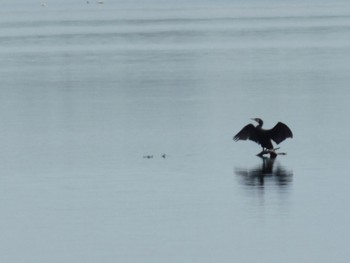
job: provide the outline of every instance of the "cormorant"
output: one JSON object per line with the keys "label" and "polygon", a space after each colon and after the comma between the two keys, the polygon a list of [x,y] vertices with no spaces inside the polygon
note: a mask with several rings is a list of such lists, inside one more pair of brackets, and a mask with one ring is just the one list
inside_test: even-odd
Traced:
{"label": "cormorant", "polygon": [[266,153],[270,153],[270,157],[276,157],[277,154],[274,152],[274,148],[271,141],[272,139],[277,145],[283,141],[287,138],[292,138],[293,136],[292,132],[288,126],[281,122],[278,122],[273,128],[268,130],[262,129],[263,121],[259,118],[255,118],[251,120],[255,120],[258,124],[256,127],[252,124],[249,124],[242,128],[242,130],[237,133],[233,138],[235,141],[242,140],[246,140],[248,139],[257,143],[260,144],[263,149],[259,155],[261,156]]}

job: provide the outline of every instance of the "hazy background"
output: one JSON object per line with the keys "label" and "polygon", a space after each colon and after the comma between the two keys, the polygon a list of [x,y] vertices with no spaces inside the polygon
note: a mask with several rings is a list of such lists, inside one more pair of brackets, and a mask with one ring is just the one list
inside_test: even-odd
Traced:
{"label": "hazy background", "polygon": [[[13,1],[4,3],[0,14],[0,118],[1,122],[0,229],[0,262],[231,262],[348,262],[350,237],[348,201],[350,197],[347,164],[350,153],[349,125],[350,5],[345,2],[295,1],[232,2],[188,1],[117,2],[109,1],[99,5],[94,1],[48,1],[44,8],[39,1]],[[288,152],[273,163],[255,157],[261,147],[251,142],[233,142],[232,138],[253,116],[264,119],[266,128],[273,127],[277,121],[283,121],[293,130],[294,138],[281,143],[281,152]]]}

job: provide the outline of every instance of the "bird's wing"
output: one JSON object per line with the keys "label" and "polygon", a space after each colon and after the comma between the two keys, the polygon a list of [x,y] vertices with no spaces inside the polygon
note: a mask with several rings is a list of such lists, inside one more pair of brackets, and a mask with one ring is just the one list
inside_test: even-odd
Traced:
{"label": "bird's wing", "polygon": [[248,139],[253,141],[258,142],[256,135],[256,129],[253,124],[248,124],[239,131],[233,138],[233,140],[237,141],[240,140],[246,140]]}
{"label": "bird's wing", "polygon": [[278,122],[272,129],[267,132],[269,132],[270,138],[278,144],[285,140],[287,138],[292,138],[293,136],[292,132],[288,126],[281,122]]}

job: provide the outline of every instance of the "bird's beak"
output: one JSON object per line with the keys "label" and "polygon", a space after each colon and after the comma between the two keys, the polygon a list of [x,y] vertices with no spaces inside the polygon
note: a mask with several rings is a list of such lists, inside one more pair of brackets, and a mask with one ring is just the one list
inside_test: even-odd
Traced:
{"label": "bird's beak", "polygon": [[256,119],[254,118],[252,118],[250,119],[256,121]]}

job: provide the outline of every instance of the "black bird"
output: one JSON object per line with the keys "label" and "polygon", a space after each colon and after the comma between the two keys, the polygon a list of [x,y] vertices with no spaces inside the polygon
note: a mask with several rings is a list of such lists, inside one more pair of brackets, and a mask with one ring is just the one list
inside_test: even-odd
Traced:
{"label": "black bird", "polygon": [[281,122],[278,122],[273,128],[268,130],[262,129],[263,121],[259,118],[255,118],[251,120],[254,120],[259,124],[255,127],[253,124],[249,124],[242,128],[242,130],[237,133],[233,138],[235,141],[242,140],[246,140],[248,139],[257,143],[260,144],[263,149],[259,155],[263,155],[265,153],[270,153],[271,157],[275,157],[274,148],[271,141],[272,139],[277,145],[283,141],[288,138],[292,138],[293,136],[292,132],[288,126]]}

